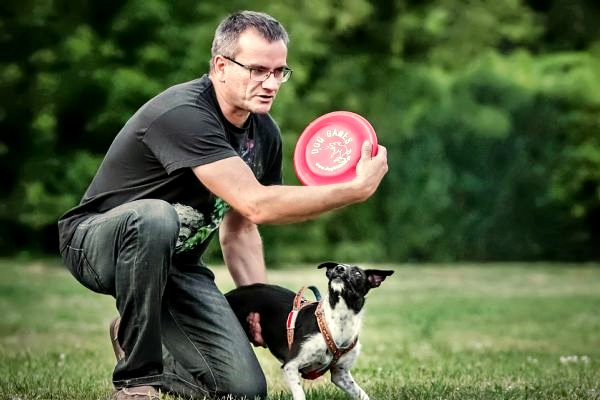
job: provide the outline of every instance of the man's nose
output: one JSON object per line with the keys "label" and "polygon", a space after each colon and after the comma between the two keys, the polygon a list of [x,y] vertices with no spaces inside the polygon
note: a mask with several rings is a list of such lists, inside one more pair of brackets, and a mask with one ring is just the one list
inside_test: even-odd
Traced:
{"label": "man's nose", "polygon": [[266,89],[273,90],[278,90],[282,83],[278,80],[275,78],[273,73],[271,73],[268,78],[264,81],[262,83],[262,87]]}

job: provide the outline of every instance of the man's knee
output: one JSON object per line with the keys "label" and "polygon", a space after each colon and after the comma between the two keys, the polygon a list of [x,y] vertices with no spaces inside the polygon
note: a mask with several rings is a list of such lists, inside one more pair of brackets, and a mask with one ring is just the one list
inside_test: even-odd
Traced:
{"label": "man's knee", "polygon": [[172,205],[165,201],[161,200],[139,200],[136,205],[133,222],[139,230],[139,234],[158,245],[165,244],[170,246],[174,246],[179,232],[179,220],[176,212]]}

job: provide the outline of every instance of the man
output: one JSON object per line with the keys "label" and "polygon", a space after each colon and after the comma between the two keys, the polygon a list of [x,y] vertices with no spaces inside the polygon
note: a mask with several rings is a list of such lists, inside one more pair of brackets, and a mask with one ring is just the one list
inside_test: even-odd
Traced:
{"label": "man", "polygon": [[254,398],[267,396],[265,378],[244,333],[224,298],[215,285],[214,276],[200,259],[217,227],[224,260],[236,285],[267,281],[262,245],[257,225],[267,223],[288,223],[306,220],[327,211],[366,200],[373,194],[387,171],[386,150],[380,146],[376,157],[371,157],[370,143],[364,145],[355,180],[345,183],[310,187],[281,185],[282,154],[280,132],[268,113],[279,89],[292,73],[286,62],[288,35],[278,21],[265,14],[246,11],[230,15],[218,26],[214,37],[209,75],[167,89],[140,108],[117,135],[80,204],[65,214],[59,221],[61,254],[72,274],[84,285],[94,291],[114,296],[120,317],[111,326],[111,334],[118,361],[113,373],[114,392],[111,399],[158,399],[157,389],[194,398],[226,396]]}

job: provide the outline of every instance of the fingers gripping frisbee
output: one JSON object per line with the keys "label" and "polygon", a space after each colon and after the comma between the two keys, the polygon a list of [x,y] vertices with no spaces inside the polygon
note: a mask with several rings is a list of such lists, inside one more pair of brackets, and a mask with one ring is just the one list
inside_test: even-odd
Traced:
{"label": "fingers gripping frisbee", "polygon": [[296,174],[301,183],[305,185],[319,185],[344,182],[352,180],[356,175],[356,166],[360,159],[362,146],[365,141],[369,141],[372,145],[372,155],[376,155],[378,146],[375,132],[368,120],[358,114],[346,111],[336,111],[324,115],[311,122],[301,134],[296,144],[293,161]]}

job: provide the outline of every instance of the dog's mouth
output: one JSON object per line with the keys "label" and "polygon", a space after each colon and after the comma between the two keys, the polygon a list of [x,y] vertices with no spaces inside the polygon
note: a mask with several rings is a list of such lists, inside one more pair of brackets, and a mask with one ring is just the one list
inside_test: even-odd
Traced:
{"label": "dog's mouth", "polygon": [[346,282],[343,276],[339,275],[331,278],[330,282],[330,286],[332,290],[336,292],[340,292],[345,288],[346,284]]}

